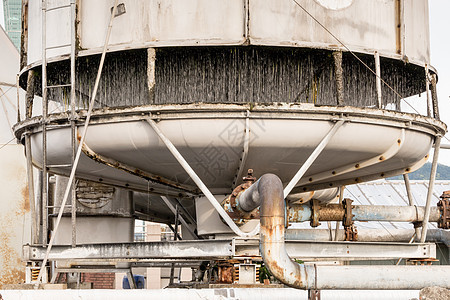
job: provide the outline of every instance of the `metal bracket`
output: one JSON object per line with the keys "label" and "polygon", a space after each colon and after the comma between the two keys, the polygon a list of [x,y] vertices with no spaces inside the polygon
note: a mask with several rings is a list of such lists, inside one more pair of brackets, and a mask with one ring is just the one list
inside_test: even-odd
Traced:
{"label": "metal bracket", "polygon": [[438,222],[438,228],[446,229],[450,229],[450,191],[444,191],[440,198],[441,198],[437,205],[439,207],[440,213],[440,218]]}
{"label": "metal bracket", "polygon": [[342,221],[345,232],[345,240],[348,241],[357,241],[357,230],[354,224],[353,218],[354,216],[352,213],[353,206],[352,205],[353,200],[349,199],[345,198],[347,199],[343,199],[342,203],[344,208],[344,214],[343,221]]}

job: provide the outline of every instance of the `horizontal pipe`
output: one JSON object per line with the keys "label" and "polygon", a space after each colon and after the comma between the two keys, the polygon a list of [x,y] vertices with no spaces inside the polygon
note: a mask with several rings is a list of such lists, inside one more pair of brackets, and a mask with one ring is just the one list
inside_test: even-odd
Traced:
{"label": "horizontal pipe", "polygon": [[[418,222],[423,221],[425,212],[425,207],[407,206],[384,206],[362,205],[354,205],[352,209],[353,221],[379,221],[402,222]],[[343,221],[345,211],[342,204],[329,204],[327,205],[318,205],[318,213],[319,221]],[[289,207],[287,213],[289,223],[290,222],[302,222],[311,221],[312,214],[312,210],[309,204],[303,205],[294,205]],[[440,213],[438,207],[432,207],[429,220],[432,222],[437,222],[440,217]]]}
{"label": "horizontal pipe", "polygon": [[[415,233],[415,229],[391,229],[387,230],[373,229],[358,228],[358,242],[408,242]],[[285,240],[300,240],[323,241],[330,241],[330,233],[329,229],[287,229],[285,235]],[[450,231],[439,229],[428,229],[427,238],[426,242],[437,242],[442,243],[450,247]],[[345,241],[345,231],[341,229],[338,229],[336,239],[336,241]]]}

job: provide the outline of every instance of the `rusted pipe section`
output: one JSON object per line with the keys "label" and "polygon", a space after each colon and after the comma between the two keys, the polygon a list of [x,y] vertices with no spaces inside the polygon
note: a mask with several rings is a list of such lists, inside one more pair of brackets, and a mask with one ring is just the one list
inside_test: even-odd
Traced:
{"label": "rusted pipe section", "polygon": [[299,264],[291,260],[285,249],[285,203],[283,195],[283,186],[281,180],[274,174],[264,174],[256,184],[261,201],[260,212],[261,216],[260,239],[260,252],[266,266],[275,278],[287,285],[296,288],[305,289],[419,289],[430,286],[450,287],[450,282],[448,278],[450,267],[446,266],[328,266]]}
{"label": "rusted pipe section", "polygon": [[[354,205],[352,209],[353,221],[380,221],[403,222],[420,222],[424,220],[425,211],[425,207],[407,206],[384,206],[362,205]],[[343,221],[345,210],[342,204],[330,204],[326,205],[320,204],[315,208],[318,212],[318,221]],[[313,216],[311,204],[306,204],[304,205],[294,205],[289,207],[287,211],[288,222],[303,222],[310,221]],[[430,211],[430,222],[438,222],[440,218],[440,212],[438,207],[432,207]]]}
{"label": "rusted pipe section", "polygon": [[[358,242],[408,242],[415,232],[415,229],[392,229],[386,230],[374,229],[358,228]],[[287,229],[285,235],[285,240],[300,240],[323,241],[329,241],[329,229],[309,229]],[[439,229],[427,229],[427,238],[426,242],[436,242],[445,244],[448,247],[450,247],[450,231]],[[337,229],[336,241],[345,241],[345,231],[342,229]]]}
{"label": "rusted pipe section", "polygon": [[283,195],[283,185],[279,177],[273,174],[265,174],[253,185],[258,191],[261,200],[260,213],[260,220],[261,224],[260,231],[260,251],[265,264],[273,276],[285,284],[292,287],[305,289],[314,286],[314,266],[309,265],[307,266],[298,264],[291,260],[287,253],[284,245],[285,225],[285,203]]}

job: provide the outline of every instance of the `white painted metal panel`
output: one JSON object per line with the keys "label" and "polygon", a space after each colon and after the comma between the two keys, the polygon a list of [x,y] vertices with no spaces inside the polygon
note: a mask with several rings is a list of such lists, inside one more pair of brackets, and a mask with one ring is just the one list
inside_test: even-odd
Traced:
{"label": "white painted metal panel", "polygon": [[[226,44],[238,44],[244,41],[244,27],[245,13],[243,0],[171,0],[167,1],[153,0],[144,2],[136,0],[124,0],[126,13],[115,18],[110,41],[110,46],[125,45],[129,47],[141,47],[146,44],[159,45],[203,45]],[[102,47],[113,1],[91,1],[85,0],[80,2],[80,28],[79,32],[82,49],[89,49]]]}
{"label": "white painted metal panel", "polygon": [[[343,49],[341,43],[315,21],[304,11],[292,1],[254,0],[202,0],[153,0],[144,2],[136,0],[123,0],[127,12],[114,19],[109,49],[116,50],[146,47],[175,46],[238,45],[248,42],[257,45],[287,46],[317,48]],[[343,43],[353,51],[369,53],[376,51],[385,56],[401,59],[400,49],[404,49],[409,61],[422,64],[429,62],[428,0],[400,1],[405,4],[403,10],[398,9],[394,0],[350,0],[337,2],[298,0],[299,4],[321,23]],[[93,1],[83,0],[78,2],[78,36],[81,53],[85,54],[99,52],[103,44],[113,1]],[[50,11],[47,16],[47,43],[50,47],[69,43],[70,35],[70,8]],[[41,60],[41,10],[39,1],[30,1],[28,13],[29,24],[28,51],[28,64]],[[69,53],[69,47],[49,50],[49,57]],[[67,4],[68,0],[52,0],[48,7]],[[404,31],[399,31],[397,25],[402,21]],[[400,17],[402,10],[404,17]]]}
{"label": "white painted metal panel", "polygon": [[[54,48],[47,51],[47,57],[49,58],[70,53],[70,47],[58,47],[63,45],[70,44],[71,34],[70,19],[70,7],[62,7],[70,4],[70,0],[47,0],[47,7],[49,10],[47,14],[46,34],[47,48]],[[29,1],[28,6],[28,32],[27,63],[30,64],[36,62],[41,61],[42,57],[42,1]]]}

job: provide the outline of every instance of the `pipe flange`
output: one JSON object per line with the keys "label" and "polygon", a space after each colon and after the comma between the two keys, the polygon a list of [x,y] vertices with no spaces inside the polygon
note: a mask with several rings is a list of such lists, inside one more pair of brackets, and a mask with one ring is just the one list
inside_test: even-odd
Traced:
{"label": "pipe flange", "polygon": [[319,214],[320,208],[319,201],[315,199],[314,199],[310,202],[311,204],[311,217],[310,226],[313,227],[317,227],[321,224],[319,221]]}
{"label": "pipe flange", "polygon": [[450,191],[444,191],[440,198],[441,198],[437,205],[439,209],[440,213],[440,217],[438,221],[438,228],[446,229],[450,229]]}
{"label": "pipe flange", "polygon": [[342,202],[344,210],[344,214],[343,221],[342,221],[345,232],[345,240],[348,241],[357,241],[358,237],[358,235],[356,227],[353,220],[354,215],[352,213],[353,206],[352,205],[353,200],[346,198],[342,200]]}
{"label": "pipe flange", "polygon": [[250,212],[247,212],[241,209],[237,201],[238,197],[254,183],[256,179],[253,175],[253,169],[249,169],[247,176],[243,177],[243,183],[236,187],[230,195],[222,201],[221,205],[227,213],[233,220],[237,225],[241,225],[245,224],[248,220],[252,219],[256,219],[260,217],[259,206]]}

